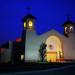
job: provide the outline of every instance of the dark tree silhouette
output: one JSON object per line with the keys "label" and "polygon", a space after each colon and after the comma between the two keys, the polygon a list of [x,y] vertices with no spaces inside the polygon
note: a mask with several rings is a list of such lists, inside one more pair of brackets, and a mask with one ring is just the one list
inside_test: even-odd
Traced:
{"label": "dark tree silhouette", "polygon": [[46,51],[46,46],[48,46],[44,43],[43,42],[40,46],[39,52],[40,54],[41,60],[43,63],[44,59],[44,55]]}

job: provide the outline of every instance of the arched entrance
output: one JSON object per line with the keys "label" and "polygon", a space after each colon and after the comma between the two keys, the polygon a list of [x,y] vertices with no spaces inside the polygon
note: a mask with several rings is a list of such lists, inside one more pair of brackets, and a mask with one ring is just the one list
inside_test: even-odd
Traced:
{"label": "arched entrance", "polygon": [[47,47],[46,48],[46,57],[45,57],[48,62],[55,62],[63,60],[64,57],[62,47],[62,42],[58,36],[52,35],[53,36],[49,36],[46,40]]}

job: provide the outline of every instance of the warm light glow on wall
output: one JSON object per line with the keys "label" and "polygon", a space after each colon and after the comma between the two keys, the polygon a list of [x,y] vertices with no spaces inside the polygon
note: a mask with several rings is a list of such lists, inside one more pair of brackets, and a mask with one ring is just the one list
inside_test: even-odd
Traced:
{"label": "warm light glow on wall", "polygon": [[26,22],[24,22],[24,28],[26,28]]}
{"label": "warm light glow on wall", "polygon": [[[60,59],[60,55],[63,55],[62,50],[62,42],[61,42],[59,37],[53,35],[49,37],[48,37],[46,41],[47,47],[46,46],[47,53],[46,51],[47,58],[46,56],[47,61],[50,61],[55,62],[57,60],[55,59]],[[50,48],[50,45],[54,46],[52,47],[54,48]]]}
{"label": "warm light glow on wall", "polygon": [[[61,42],[59,38],[56,36],[51,36],[47,38],[46,43],[47,45],[46,50],[49,51],[53,52],[54,51],[61,51],[62,50],[61,46]],[[53,49],[52,51],[49,46],[50,45],[51,45],[52,44],[54,48]]]}
{"label": "warm light glow on wall", "polygon": [[50,62],[56,62],[57,56],[57,52],[48,52],[46,53],[47,55],[47,61]]}

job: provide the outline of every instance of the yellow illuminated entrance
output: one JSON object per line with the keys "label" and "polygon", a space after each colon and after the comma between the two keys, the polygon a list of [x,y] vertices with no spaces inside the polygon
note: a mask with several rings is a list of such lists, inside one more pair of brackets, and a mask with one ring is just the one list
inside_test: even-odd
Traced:
{"label": "yellow illuminated entrance", "polygon": [[46,53],[47,55],[47,61],[50,62],[56,62],[57,56],[56,57],[57,53],[58,52],[48,52]]}
{"label": "yellow illuminated entrance", "polygon": [[63,55],[62,44],[59,37],[58,37],[54,35],[50,36],[49,36],[46,41],[47,46],[46,49],[46,57],[45,57],[48,62],[55,62],[60,60],[63,59]]}

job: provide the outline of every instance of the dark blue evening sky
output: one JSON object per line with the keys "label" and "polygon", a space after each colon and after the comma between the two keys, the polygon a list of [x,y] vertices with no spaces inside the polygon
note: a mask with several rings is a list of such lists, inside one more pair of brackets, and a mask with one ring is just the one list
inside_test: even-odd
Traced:
{"label": "dark blue evening sky", "polygon": [[35,28],[37,33],[40,34],[41,34],[53,28],[54,29],[55,29],[61,33],[63,33],[63,29],[62,25],[66,20],[67,19],[66,16],[68,14],[70,15],[70,19],[74,22],[75,22],[75,0],[0,0],[0,44],[2,44],[8,41],[9,40],[14,40],[18,37],[21,37],[21,35],[23,28],[23,24],[22,19],[27,13],[27,8],[29,5],[32,9],[31,10],[32,15],[33,15],[37,18],[36,23],[36,24]]}

